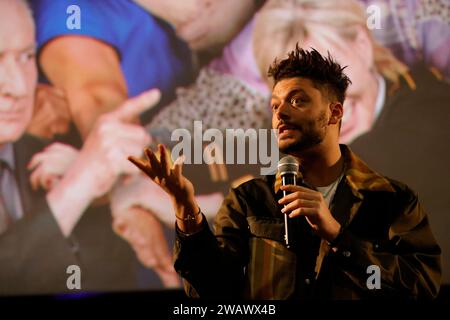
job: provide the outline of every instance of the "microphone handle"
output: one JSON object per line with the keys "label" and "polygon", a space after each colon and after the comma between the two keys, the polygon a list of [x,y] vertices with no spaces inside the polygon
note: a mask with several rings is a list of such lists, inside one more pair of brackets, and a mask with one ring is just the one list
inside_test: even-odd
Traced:
{"label": "microphone handle", "polygon": [[[284,216],[285,233],[284,237],[286,246],[287,248],[291,248],[292,242],[290,238],[290,231],[289,233],[290,225],[289,218],[287,212]],[[297,183],[297,178],[295,174],[286,174],[281,176],[282,180],[282,185],[296,185]],[[283,190],[283,196],[285,196],[289,193],[287,191]]]}

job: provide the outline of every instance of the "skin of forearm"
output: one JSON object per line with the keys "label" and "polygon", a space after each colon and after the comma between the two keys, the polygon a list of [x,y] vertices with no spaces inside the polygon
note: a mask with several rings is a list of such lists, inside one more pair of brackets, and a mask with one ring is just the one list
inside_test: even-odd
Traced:
{"label": "skin of forearm", "polygon": [[86,178],[84,174],[79,172],[77,168],[73,168],[68,171],[57,187],[51,190],[46,197],[48,204],[64,236],[68,237],[71,233],[80,218],[89,205],[93,201],[92,192],[89,188],[90,184],[86,184]]}
{"label": "skin of forearm", "polygon": [[83,88],[68,88],[67,93],[71,112],[73,120],[84,141],[100,115],[113,110],[127,99],[127,93],[122,90],[120,86],[113,83],[108,84],[88,85]]}

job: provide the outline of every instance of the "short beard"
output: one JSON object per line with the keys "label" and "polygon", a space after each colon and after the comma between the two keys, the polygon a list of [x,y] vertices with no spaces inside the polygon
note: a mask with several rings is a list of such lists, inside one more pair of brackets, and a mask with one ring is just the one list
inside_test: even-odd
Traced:
{"label": "short beard", "polygon": [[[328,123],[325,112],[322,112],[317,120],[310,121],[304,125],[298,128],[302,135],[300,139],[284,147],[280,147],[280,151],[286,154],[292,154],[301,153],[321,143],[325,137],[326,131],[325,129]],[[315,128],[318,123],[319,128]]]}

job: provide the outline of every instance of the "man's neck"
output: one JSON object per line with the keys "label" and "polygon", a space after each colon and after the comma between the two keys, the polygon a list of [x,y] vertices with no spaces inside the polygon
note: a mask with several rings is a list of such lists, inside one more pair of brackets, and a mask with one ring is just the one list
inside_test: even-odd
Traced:
{"label": "man's neck", "polygon": [[305,181],[314,186],[327,186],[336,180],[342,173],[344,165],[344,161],[340,149],[339,144],[335,143],[331,147],[322,145],[317,146],[299,156],[298,157],[300,161],[302,173]]}

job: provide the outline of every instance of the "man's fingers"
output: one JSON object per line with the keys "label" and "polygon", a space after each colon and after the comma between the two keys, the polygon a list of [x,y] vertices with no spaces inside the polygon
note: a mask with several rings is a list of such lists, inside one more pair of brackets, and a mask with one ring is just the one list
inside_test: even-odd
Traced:
{"label": "man's fingers", "polygon": [[295,209],[302,208],[312,208],[317,207],[317,202],[312,200],[299,199],[295,199],[297,200],[291,202],[284,207],[281,211],[284,213],[288,213],[295,210]]}
{"label": "man's fingers", "polygon": [[27,166],[28,171],[29,170],[33,170],[36,166],[40,164],[46,156],[45,151],[37,153],[34,155],[33,155],[30,161]]}
{"label": "man's fingers", "polygon": [[279,200],[278,203],[281,204],[286,204],[291,202],[297,199],[315,200],[319,200],[318,196],[317,195],[313,193],[297,191],[297,192],[292,193],[287,195]]}
{"label": "man's fingers", "polygon": [[160,154],[160,157],[161,169],[164,176],[169,176],[170,174],[170,167],[166,154],[166,150],[164,146],[165,145],[159,144],[158,146]]}
{"label": "man's fingers", "polygon": [[145,162],[144,161],[133,156],[129,156],[128,159],[131,162],[143,172],[149,176],[150,178],[154,179],[155,176],[152,171],[149,165]]}
{"label": "man's fingers", "polygon": [[59,178],[54,176],[49,176],[51,177],[47,177],[44,182],[44,189],[46,190],[50,190],[54,188],[54,187],[58,182]]}
{"label": "man's fingers", "polygon": [[294,192],[299,191],[309,193],[315,193],[316,191],[306,187],[295,185],[284,185],[280,186],[280,189],[286,191]]}
{"label": "man's fingers", "polygon": [[41,174],[41,167],[38,167],[31,173],[30,178],[30,183],[33,190],[36,191],[39,187],[39,178]]}
{"label": "man's fingers", "polygon": [[78,150],[71,146],[63,143],[57,142],[52,143],[52,144],[45,148],[45,151],[50,151],[63,152],[78,151]]}
{"label": "man's fingers", "polygon": [[182,169],[185,159],[185,157],[186,156],[182,155],[175,160],[173,168],[174,174],[175,176],[178,180],[181,179],[182,173]]}
{"label": "man's fingers", "polygon": [[315,214],[316,212],[317,211],[313,208],[305,208],[301,207],[303,208],[298,208],[294,210],[289,214],[289,218],[294,218],[300,216],[310,216]]}
{"label": "man's fingers", "polygon": [[161,174],[161,165],[160,163],[153,152],[150,148],[146,148],[144,152],[149,161],[150,165],[153,170],[153,172],[156,176],[160,176]]}
{"label": "man's fingers", "polygon": [[47,160],[55,157],[62,153],[65,153],[64,156],[68,154],[68,152],[74,150],[72,151],[77,152],[77,150],[76,149],[60,143],[54,143],[47,147],[43,150],[33,155],[27,166],[28,169],[31,170],[41,163],[45,163],[46,161]]}
{"label": "man's fingers", "polygon": [[156,105],[159,101],[161,95],[159,89],[153,89],[143,93],[136,97],[130,99],[125,102],[114,111],[111,112],[110,115],[118,120],[122,121],[129,122],[136,118],[143,112],[147,110]]}

